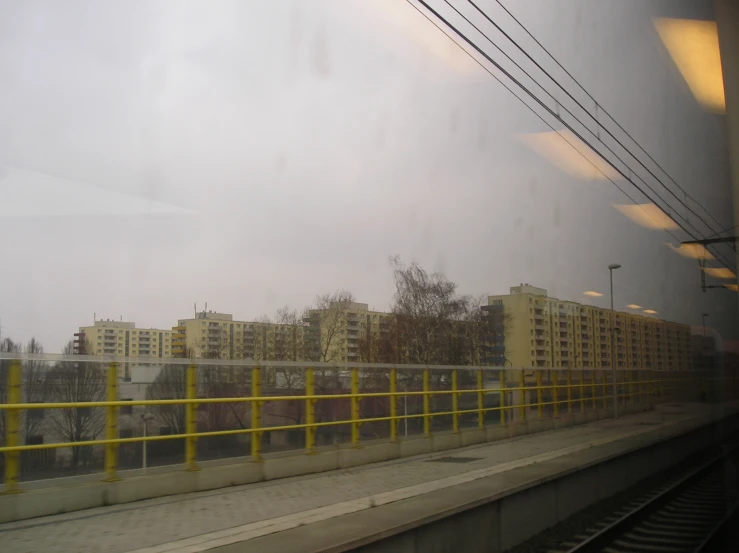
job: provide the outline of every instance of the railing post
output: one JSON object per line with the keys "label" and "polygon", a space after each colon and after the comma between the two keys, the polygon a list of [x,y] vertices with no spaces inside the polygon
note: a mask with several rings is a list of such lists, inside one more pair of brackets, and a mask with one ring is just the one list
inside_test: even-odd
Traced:
{"label": "railing post", "polygon": [[[549,373],[550,375],[550,384],[552,384],[552,392],[554,400],[553,407],[553,416],[556,418],[559,414],[559,379],[558,372],[554,369],[550,369]],[[553,384],[551,375],[553,375],[554,379]]]}
{"label": "railing post", "polygon": [[484,420],[484,388],[483,369],[477,371],[477,396],[478,418],[478,427],[482,429],[485,427]]}
{"label": "railing post", "polygon": [[581,368],[580,373],[580,387],[579,385],[580,393],[580,412],[583,413],[585,412],[585,404],[586,400],[585,395],[585,370]]}
{"label": "railing post", "polygon": [[397,369],[393,368],[390,371],[390,380],[389,384],[390,398],[390,438],[391,442],[398,442],[398,408],[397,403],[398,399],[397,395]]}
{"label": "railing post", "polygon": [[537,370],[536,374],[537,396],[538,418],[543,420],[543,409],[542,402],[543,404],[542,391],[542,371]]}
{"label": "railing post", "polygon": [[[20,451],[5,451],[5,460],[4,481],[5,487],[4,494],[20,493],[19,483],[20,479]],[[21,372],[21,361],[11,359],[7,376],[7,401],[9,405],[21,403],[21,387],[22,383]],[[5,447],[18,447],[20,443],[20,408],[5,409]]]}
{"label": "railing post", "polygon": [[360,408],[359,385],[359,370],[354,367],[351,371],[351,439],[352,447],[356,448],[360,448]]}
{"label": "railing post", "polygon": [[431,437],[430,398],[430,373],[429,369],[424,369],[423,374],[423,411],[424,433],[425,437]]}
{"label": "railing post", "polygon": [[568,368],[566,371],[567,393],[568,414],[572,414],[572,371]]}
{"label": "railing post", "polygon": [[305,384],[305,394],[306,398],[305,402],[306,418],[306,454],[313,454],[315,449],[315,400],[311,397],[315,395],[315,390],[314,369],[309,367],[306,371]]}
{"label": "railing post", "polygon": [[605,370],[601,370],[601,378],[602,396],[603,410],[607,409],[608,405],[608,399],[607,378],[607,374]]}
{"label": "railing post", "polygon": [[597,397],[596,375],[596,371],[593,369],[591,369],[591,391],[592,409],[595,410],[597,409],[597,402],[596,395]]}
{"label": "railing post", "polygon": [[[198,405],[194,401],[186,404],[185,414],[186,416],[185,424],[186,428],[185,449],[185,459],[186,471],[195,471],[199,470],[197,463],[197,437],[193,435],[197,432],[197,417]],[[197,399],[197,369],[195,365],[189,365],[186,370],[186,399],[191,400]]]}
{"label": "railing post", "polygon": [[527,414],[528,402],[526,386],[525,379],[525,369],[520,369],[520,388],[521,408],[522,420],[525,421],[527,420]]}
{"label": "railing post", "polygon": [[452,390],[453,432],[459,432],[459,413],[458,380],[458,372],[456,369],[452,369]]}
{"label": "railing post", "polygon": [[252,368],[252,376],[251,374],[252,388],[251,417],[251,426],[252,430],[251,437],[251,460],[254,462],[259,462],[262,460],[261,453],[261,440],[262,436],[261,427],[261,410],[262,404],[261,399],[261,370],[258,366]]}
{"label": "railing post", "polygon": [[499,402],[500,422],[501,426],[505,426],[507,421],[506,412],[506,382],[505,369],[501,369],[499,372]]}
{"label": "railing post", "polygon": [[[105,448],[105,481],[111,482],[119,480],[117,473],[119,444],[117,443],[106,443]],[[107,402],[118,401],[118,364],[114,362],[109,364],[107,374]],[[119,408],[116,406],[108,406],[106,410],[106,440],[116,440],[118,437],[118,414]]]}

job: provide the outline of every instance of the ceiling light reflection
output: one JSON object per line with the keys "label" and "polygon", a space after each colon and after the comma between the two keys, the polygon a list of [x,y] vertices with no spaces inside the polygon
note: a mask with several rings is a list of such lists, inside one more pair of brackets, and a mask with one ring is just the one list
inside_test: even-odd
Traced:
{"label": "ceiling light reflection", "polygon": [[640,226],[653,230],[677,230],[679,227],[675,221],[654,204],[648,204],[620,205],[614,204],[613,207]]}
{"label": "ceiling light reflection", "polygon": [[517,135],[519,139],[533,150],[566,173],[585,180],[604,180],[608,178],[614,180],[619,178],[619,174],[593,150],[568,130],[526,134]]}
{"label": "ceiling light reflection", "polygon": [[703,267],[703,270],[706,274],[715,278],[724,279],[729,279],[737,277],[730,269],[726,268]]}
{"label": "ceiling light reflection", "polygon": [[674,251],[683,256],[688,258],[697,259],[712,260],[716,258],[701,244],[682,244],[677,247],[667,242],[667,246]]}
{"label": "ceiling light reflection", "polygon": [[725,113],[726,105],[717,28],[717,24],[713,21],[661,18],[655,18],[654,25],[661,39],[697,101],[708,109],[717,113]]}

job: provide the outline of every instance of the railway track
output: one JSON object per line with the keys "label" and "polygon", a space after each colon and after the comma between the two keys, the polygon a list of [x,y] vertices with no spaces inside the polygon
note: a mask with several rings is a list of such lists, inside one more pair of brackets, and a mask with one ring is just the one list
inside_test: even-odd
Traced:
{"label": "railway track", "polygon": [[617,509],[609,516],[594,524],[582,533],[542,550],[551,553],[593,553],[597,552],[618,553],[708,553],[728,551],[737,552],[737,512],[737,493],[736,463],[739,458],[736,447],[730,453],[720,455],[688,471],[668,480],[661,485]]}

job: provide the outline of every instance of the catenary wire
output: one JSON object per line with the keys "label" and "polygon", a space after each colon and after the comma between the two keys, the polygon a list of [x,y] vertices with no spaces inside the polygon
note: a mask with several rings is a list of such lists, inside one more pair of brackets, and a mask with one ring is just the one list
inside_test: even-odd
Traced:
{"label": "catenary wire", "polygon": [[[620,146],[643,167],[669,192],[688,210],[705,224],[711,232],[717,232],[708,223],[678,197],[626,147],[609,130],[598,123],[597,119],[581,104],[557,81],[548,73],[504,31],[476,6],[472,0],[468,0],[476,9],[520,50],[543,72],[560,88],[607,133]],[[562,104],[518,63],[476,25],[463,14],[448,0],[444,0],[451,8],[531,80],[536,85],[594,137],[598,138],[594,132],[578,117]],[[630,174],[638,178],[643,184],[648,189],[668,207],[665,209],[652,200],[655,205],[669,217],[674,219],[675,215],[681,219],[697,233],[701,238],[705,238],[704,234],[684,216],[676,210],[651,186],[637,173],[609,146],[601,141],[604,147],[621,163],[628,169]],[[608,160],[603,155],[599,154],[607,162],[615,168],[615,165]],[[627,177],[627,180],[636,186],[632,179]],[[668,209],[675,214],[668,213]],[[688,232],[681,224],[682,229]]]}
{"label": "catenary wire", "polygon": [[[484,70],[490,75],[513,96],[519,100],[520,102],[553,131],[557,132],[555,128],[523,99],[488,68],[455,41],[453,37],[442,28],[410,0],[405,0],[409,4],[441,32],[446,35],[449,39],[463,51]],[[638,202],[617,183],[607,175],[595,164],[589,159],[571,142],[562,135],[562,140],[568,144],[575,152],[581,156],[607,179],[632,202],[638,206]],[[680,239],[668,229],[664,229],[671,237],[678,241]],[[646,210],[644,213],[658,223]]]}
{"label": "catenary wire", "polygon": [[[689,198],[698,206],[722,229],[719,233],[731,230],[724,227],[708,209],[699,202],[684,189],[660,163],[656,161],[651,154],[619,123],[591,94],[556,58],[528,29],[525,25],[510,12],[500,0],[495,0],[500,6],[547,55],[588,97],[595,105],[597,110],[602,111],[649,159],[687,198]],[[515,45],[520,49],[522,47]],[[480,11],[474,3],[472,3]],[[599,125],[601,124],[596,120]]]}
{"label": "catenary wire", "polygon": [[[657,205],[651,197],[638,185],[610,161],[577,131],[560,117],[548,106],[525,86],[502,67],[470,39],[423,0],[417,1],[480,54],[488,61],[526,93],[552,116],[559,121],[582,142],[613,168],[653,204]],[[406,0],[409,4],[433,24],[486,71],[490,74],[540,119],[553,131],[558,132],[554,127],[520,97],[516,94],[468,51],[464,48],[421,10],[410,0]],[[569,141],[562,137],[571,147],[588,161],[628,198],[639,207],[638,202],[590,160]],[[698,239],[694,234],[678,223],[676,224],[693,239]],[[679,243],[679,238],[668,229],[663,229]],[[716,254],[715,258],[728,267],[728,263]],[[650,218],[654,219],[648,212],[644,211]]]}

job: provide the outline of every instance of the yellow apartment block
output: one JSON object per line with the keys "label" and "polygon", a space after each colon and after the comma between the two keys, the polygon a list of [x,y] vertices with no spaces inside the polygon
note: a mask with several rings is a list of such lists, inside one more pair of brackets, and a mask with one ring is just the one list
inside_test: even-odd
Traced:
{"label": "yellow apartment block", "polygon": [[523,284],[510,288],[510,295],[488,296],[488,306],[501,306],[508,319],[504,341],[505,359],[514,366],[535,367],[608,368],[612,366],[611,331],[613,326],[615,338],[614,349],[616,367],[662,370],[688,370],[691,366],[689,326],[623,312],[613,313],[609,310],[548,297],[545,289]]}
{"label": "yellow apartment block", "polygon": [[[150,357],[167,358],[172,357],[172,331],[161,329],[136,329],[135,323],[110,320],[96,320],[93,326],[87,326],[79,327],[79,332],[74,334],[74,352],[79,354],[96,355],[102,356],[107,355],[133,357]],[[123,378],[130,375],[130,368],[127,364],[120,367],[120,373]]]}
{"label": "yellow apartment block", "polygon": [[305,346],[304,327],[297,325],[289,325],[261,322],[234,321],[231,314],[204,311],[197,313],[194,319],[180,319],[176,327],[172,328],[173,356],[191,358],[267,360],[282,361],[299,361],[305,358]]}
{"label": "yellow apartment block", "polygon": [[345,362],[363,362],[368,361],[361,353],[360,341],[364,339],[369,346],[373,338],[377,337],[386,330],[389,313],[370,310],[368,304],[353,302],[335,302],[325,309],[316,309],[309,311],[305,320],[307,324],[306,335],[307,352],[311,360],[340,363]]}

